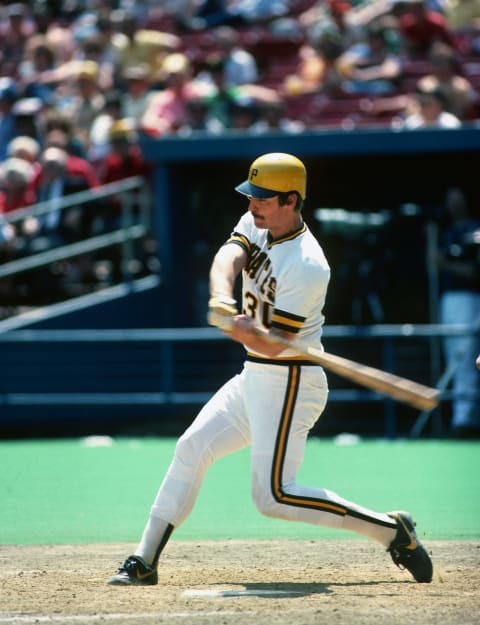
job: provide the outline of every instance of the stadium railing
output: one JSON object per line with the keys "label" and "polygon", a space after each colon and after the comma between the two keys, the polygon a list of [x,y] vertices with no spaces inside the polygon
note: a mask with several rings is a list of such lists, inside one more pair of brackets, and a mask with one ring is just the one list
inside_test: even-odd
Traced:
{"label": "stadium railing", "polygon": [[[88,406],[92,411],[101,406],[130,406],[133,413],[141,412],[140,407],[166,408],[184,405],[200,405],[209,399],[217,386],[217,378],[226,375],[229,364],[238,367],[240,354],[224,351],[233,343],[214,327],[187,328],[43,330],[26,329],[0,333],[3,352],[8,345],[14,346],[17,353],[26,345],[39,347],[44,346],[46,362],[51,360],[57,349],[65,349],[64,360],[57,365],[56,374],[69,376],[69,383],[62,388],[61,380],[45,371],[38,372],[37,362],[35,385],[24,379],[22,388],[6,390],[5,377],[0,386],[0,404],[4,407]],[[378,345],[380,350],[376,365],[408,378],[404,365],[398,357],[398,344],[407,339],[418,345],[424,342],[426,349],[424,361],[415,363],[414,373],[416,380],[440,388],[442,403],[453,400],[454,394],[448,387],[453,372],[451,363],[438,379],[433,379],[434,367],[439,370],[443,363],[431,363],[429,358],[430,342],[448,336],[473,336],[480,329],[462,325],[419,324],[379,325],[368,326],[326,326],[323,332],[327,350],[331,351],[330,344],[336,344],[340,353],[348,340],[349,353],[353,346],[364,343],[368,360],[375,355],[371,345]],[[386,438],[395,438],[399,435],[397,402],[377,393],[347,384],[337,384],[333,376],[330,395],[330,402],[383,402],[383,433]],[[417,414],[409,435],[419,438],[431,418],[433,434],[441,434],[441,424],[435,410]],[[102,356],[102,346],[114,347],[113,354]],[[28,370],[23,359],[24,373]],[[45,376],[46,386],[41,376]]]}
{"label": "stadium railing", "polygon": [[[41,306],[28,306],[28,297],[26,305],[17,305],[13,314],[9,314],[0,320],[0,333],[27,326],[32,323],[62,315],[69,312],[82,310],[96,304],[127,296],[131,293],[155,288],[160,284],[161,280],[157,272],[141,277],[131,271],[136,254],[135,242],[147,236],[153,236],[152,227],[152,204],[151,191],[146,180],[138,175],[92,189],[71,194],[62,198],[43,202],[2,215],[5,222],[12,224],[20,224],[31,217],[38,218],[53,212],[61,212],[73,207],[83,208],[93,203],[105,202],[114,196],[118,201],[120,206],[119,219],[117,227],[68,244],[51,246],[46,249],[18,255],[15,259],[0,263],[0,279],[7,277],[12,279],[12,289],[15,291],[15,276],[51,265],[57,262],[95,253],[106,248],[118,247],[121,251],[116,256],[119,267],[117,272],[121,277],[112,282],[100,283],[88,292],[79,296],[64,297]],[[15,293],[10,297],[15,302]]]}
{"label": "stadium railing", "polygon": [[[84,205],[114,196],[118,196],[121,207],[121,228],[76,242],[56,247],[3,263],[0,267],[0,278],[47,265],[57,261],[78,256],[117,244],[121,244],[123,252],[122,259],[122,267],[125,279],[129,278],[129,262],[132,258],[132,242],[136,239],[143,237],[149,232],[150,226],[151,201],[145,179],[136,176],[89,190],[74,193],[59,199],[44,201],[31,206],[13,211],[3,215],[5,221],[12,224],[21,222],[30,217],[37,217],[46,215],[53,212],[61,212],[69,208]],[[139,207],[139,214],[138,223],[134,223],[133,206],[135,201]]]}

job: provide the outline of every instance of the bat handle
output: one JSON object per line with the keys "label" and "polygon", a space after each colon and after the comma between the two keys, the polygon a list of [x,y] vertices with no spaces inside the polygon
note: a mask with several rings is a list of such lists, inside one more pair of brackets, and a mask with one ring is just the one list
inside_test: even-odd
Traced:
{"label": "bat handle", "polygon": [[213,310],[209,310],[207,316],[207,320],[209,325],[216,327],[222,330],[227,332],[232,329],[233,325],[233,317],[218,313]]}

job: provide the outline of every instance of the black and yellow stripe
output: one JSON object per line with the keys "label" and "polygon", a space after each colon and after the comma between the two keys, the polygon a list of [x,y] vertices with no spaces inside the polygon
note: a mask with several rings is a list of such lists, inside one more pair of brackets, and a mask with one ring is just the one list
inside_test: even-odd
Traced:
{"label": "black and yellow stripe", "polygon": [[307,229],[306,224],[302,222],[302,224],[296,229],[288,233],[277,239],[274,239],[269,232],[267,236],[269,250],[273,245],[276,245],[294,239],[305,232]]}
{"label": "black and yellow stripe", "polygon": [[300,386],[301,368],[300,364],[291,364],[290,368],[286,391],[274,452],[271,474],[271,489],[274,499],[281,504],[313,509],[320,511],[342,516],[348,515],[374,523],[388,527],[391,525],[346,507],[323,499],[292,495],[284,490],[282,484],[283,469],[296,400]]}
{"label": "black and yellow stripe", "polygon": [[283,469],[290,430],[291,426],[298,392],[300,384],[301,372],[301,367],[298,365],[291,365],[290,368],[283,408],[275,446],[271,475],[271,488],[274,499],[282,504],[316,509],[322,511],[344,516],[347,512],[346,508],[336,505],[324,500],[305,497],[300,497],[286,493],[283,489],[282,484]]}
{"label": "black and yellow stripe", "polygon": [[224,244],[225,245],[232,243],[239,245],[249,254],[251,246],[249,239],[245,236],[241,234],[237,233],[233,233],[229,238]]}
{"label": "black and yellow stripe", "polygon": [[271,322],[271,327],[286,331],[292,333],[298,333],[302,327],[305,321],[305,317],[297,315],[275,308],[272,313]]}
{"label": "black and yellow stripe", "polygon": [[314,362],[307,359],[302,355],[270,358],[249,352],[247,352],[246,359],[247,361],[261,364],[278,365],[291,365],[316,366],[322,366],[318,363]]}

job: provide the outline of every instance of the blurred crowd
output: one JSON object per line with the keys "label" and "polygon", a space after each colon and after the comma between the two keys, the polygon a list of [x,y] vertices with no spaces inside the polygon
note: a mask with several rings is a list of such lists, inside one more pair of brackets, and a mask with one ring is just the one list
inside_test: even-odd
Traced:
{"label": "blurred crowd", "polygon": [[[480,0],[152,0],[139,3],[123,0],[35,0],[0,3],[0,213],[4,216],[13,211],[136,175],[149,179],[150,169],[137,145],[139,132],[158,137],[173,134],[244,132],[255,134],[277,131],[296,134],[307,128],[330,127],[354,128],[368,124],[412,129],[430,126],[453,128],[480,117]],[[18,221],[0,223],[0,262],[99,234],[118,224],[118,203],[113,200]],[[71,284],[75,271],[81,281],[98,279],[91,262],[74,264],[59,263],[41,279]],[[10,291],[8,280],[2,279],[0,298]]]}

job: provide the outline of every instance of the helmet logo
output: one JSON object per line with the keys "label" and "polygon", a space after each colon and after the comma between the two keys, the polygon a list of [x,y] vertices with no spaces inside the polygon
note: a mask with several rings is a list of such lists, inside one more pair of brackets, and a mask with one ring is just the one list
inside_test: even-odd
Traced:
{"label": "helmet logo", "polygon": [[250,180],[251,180],[256,176],[258,175],[258,169],[254,168],[252,168],[250,172]]}

